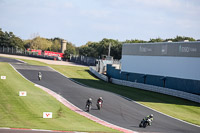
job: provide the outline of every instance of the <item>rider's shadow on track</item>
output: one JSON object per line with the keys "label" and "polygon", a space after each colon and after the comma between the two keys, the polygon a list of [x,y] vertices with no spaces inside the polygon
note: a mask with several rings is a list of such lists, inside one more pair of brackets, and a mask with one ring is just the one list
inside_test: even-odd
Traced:
{"label": "rider's shadow on track", "polygon": [[[97,108],[92,108],[89,110],[100,110]],[[88,112],[86,108],[85,111],[86,112]]]}
{"label": "rider's shadow on track", "polygon": [[97,108],[93,108],[90,110],[100,110]]}
{"label": "rider's shadow on track", "polygon": [[137,125],[133,125],[129,127],[139,128],[141,128]]}

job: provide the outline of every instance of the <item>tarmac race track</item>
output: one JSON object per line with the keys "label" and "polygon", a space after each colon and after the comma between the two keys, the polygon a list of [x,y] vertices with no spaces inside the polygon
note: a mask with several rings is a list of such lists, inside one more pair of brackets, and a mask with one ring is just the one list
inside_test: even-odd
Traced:
{"label": "tarmac race track", "polygon": [[[163,133],[199,133],[200,127],[191,125],[169,117],[161,114],[157,112],[153,111],[134,102],[112,93],[92,88],[82,86],[74,82],[48,67],[40,66],[35,66],[24,64],[12,64],[16,69],[18,71],[25,77],[31,81],[35,83],[43,86],[50,89],[55,92],[59,94],[76,106],[85,111],[85,102],[90,96],[93,100],[92,110],[89,113],[101,119],[113,124],[135,131],[139,132],[158,133],[162,132]],[[139,128],[138,126],[143,117],[150,114],[154,114],[154,120],[151,126],[146,127],[148,128]],[[97,98],[102,96],[104,100],[103,107],[101,111],[97,110],[96,103]],[[41,81],[38,81],[37,75],[40,70],[43,76]]]}

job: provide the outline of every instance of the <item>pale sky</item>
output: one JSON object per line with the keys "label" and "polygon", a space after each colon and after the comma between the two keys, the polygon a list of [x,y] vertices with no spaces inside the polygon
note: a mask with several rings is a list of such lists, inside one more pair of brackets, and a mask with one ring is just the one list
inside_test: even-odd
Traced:
{"label": "pale sky", "polygon": [[17,36],[23,39],[31,39],[35,34],[39,34],[41,37],[50,38],[59,37],[71,42],[77,46],[85,45],[89,41],[100,42],[103,38],[116,39],[120,41],[124,41],[128,39],[139,39],[148,41],[151,38],[163,38],[163,39],[176,37],[177,35],[182,36],[192,37],[196,39],[200,39],[200,0],[0,0],[0,27],[4,31],[11,31]]}

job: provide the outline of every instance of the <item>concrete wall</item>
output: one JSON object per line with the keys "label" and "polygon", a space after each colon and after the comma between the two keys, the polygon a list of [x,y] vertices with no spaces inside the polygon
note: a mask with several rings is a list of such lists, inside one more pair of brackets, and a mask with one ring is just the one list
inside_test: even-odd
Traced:
{"label": "concrete wall", "polygon": [[181,91],[171,89],[167,88],[160,87],[156,86],[150,85],[134,82],[133,82],[122,80],[111,78],[112,83],[116,84],[121,85],[137,88],[150,91],[156,92],[164,94],[173,96],[185,99],[196,102],[200,103],[200,96],[198,95],[193,94]]}
{"label": "concrete wall", "polygon": [[187,79],[200,80],[200,69],[199,71],[200,65],[200,58],[194,57],[181,57],[161,56],[137,56],[127,55],[123,55],[122,58],[122,67],[121,71],[123,72],[140,73],[152,75],[156,75],[172,77]]}

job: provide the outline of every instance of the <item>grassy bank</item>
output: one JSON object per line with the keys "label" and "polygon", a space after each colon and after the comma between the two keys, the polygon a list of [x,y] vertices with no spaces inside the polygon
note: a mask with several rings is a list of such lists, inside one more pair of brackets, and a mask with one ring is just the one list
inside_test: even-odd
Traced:
{"label": "grassy bank", "polygon": [[[106,127],[96,123],[70,110],[51,96],[42,90],[34,86],[34,84],[26,80],[22,77],[16,72],[14,70],[9,64],[0,62],[0,76],[5,76],[8,78],[5,80],[0,80],[0,127],[26,128],[42,129],[57,130],[75,131],[96,132],[116,132],[118,131]],[[42,119],[43,112],[53,112],[53,119]],[[19,97],[19,91],[27,91],[27,97]]]}

